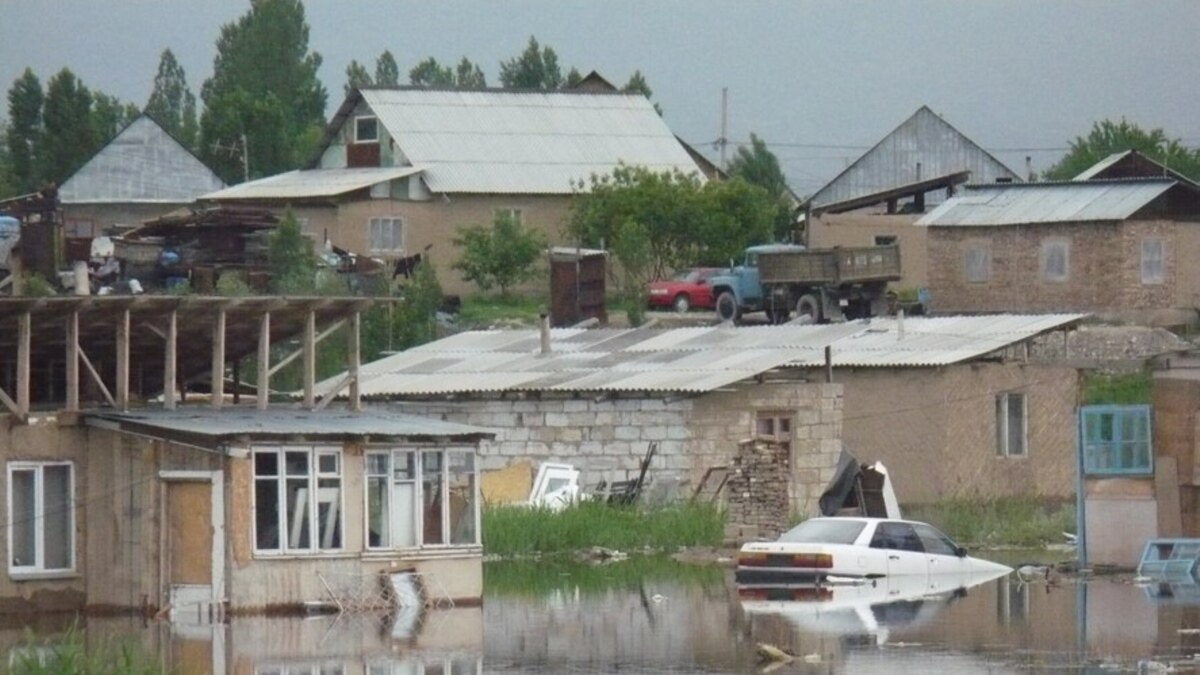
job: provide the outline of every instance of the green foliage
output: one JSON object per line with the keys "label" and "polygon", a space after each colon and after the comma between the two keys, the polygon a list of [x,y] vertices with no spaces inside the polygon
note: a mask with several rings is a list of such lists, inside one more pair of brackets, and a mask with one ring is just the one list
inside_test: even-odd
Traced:
{"label": "green foliage", "polygon": [[670,551],[680,547],[721,544],[726,514],[710,504],[685,502],[651,509],[607,505],[600,502],[581,502],[558,511],[520,506],[484,506],[481,528],[485,553],[497,555],[525,555],[537,553],[569,552],[597,546],[629,551],[650,547],[657,550]]}
{"label": "green foliage", "polygon": [[573,88],[582,82],[583,76],[577,68],[573,67],[572,66],[565,77],[564,88],[569,89]]}
{"label": "green foliage", "polygon": [[1130,405],[1151,403],[1151,394],[1153,379],[1149,371],[1140,371],[1132,373],[1118,374],[1089,373],[1085,376],[1084,389],[1085,405]]}
{"label": "green foliage", "polygon": [[453,242],[462,249],[462,255],[451,267],[463,272],[465,280],[474,282],[484,292],[496,286],[502,295],[506,295],[512,286],[532,279],[539,273],[535,263],[547,245],[545,237],[538,231],[522,226],[518,218],[509,211],[497,211],[491,226],[462,226]]}
{"label": "green foliage", "polygon": [[1160,127],[1147,131],[1124,119],[1118,122],[1106,119],[1095,123],[1087,137],[1078,137],[1070,143],[1070,149],[1062,159],[1044,173],[1047,180],[1069,180],[1109,155],[1133,149],[1196,181],[1200,181],[1200,151],[1187,148],[1177,139],[1169,139]]}
{"label": "green foliage", "polygon": [[486,79],[481,68],[464,56],[457,66],[455,75],[456,79],[456,86],[460,88],[486,88]]}
{"label": "green foliage", "polygon": [[644,224],[633,220],[627,220],[619,224],[615,232],[612,246],[615,257],[620,264],[623,276],[622,298],[630,325],[636,327],[644,323],[646,299],[648,295],[648,285],[651,280],[650,267],[652,261],[650,254],[651,247],[650,232]]}
{"label": "green foliage", "polygon": [[[635,70],[626,83],[622,88],[622,91],[628,93],[639,93],[649,100],[653,93],[644,76],[640,70]],[[654,107],[660,116],[663,114],[660,104],[654,103]]]}
{"label": "green foliage", "polygon": [[110,141],[131,122],[139,116],[140,112],[134,105],[123,102],[118,98],[101,92],[93,92],[92,109],[91,118],[98,149]]}
{"label": "green foliage", "polygon": [[241,157],[227,150],[239,145],[244,133],[252,175],[272,175],[296,168],[311,150],[312,128],[323,129],[327,94],[316,75],[322,60],[318,53],[309,51],[309,30],[301,0],[252,0],[250,9],[235,22],[224,25],[216,45],[213,74],[203,85],[201,94],[205,107],[201,120],[202,155],[227,182],[242,177]]}
{"label": "green foliage", "polygon": [[196,149],[198,126],[196,115],[196,98],[188,85],[185,72],[170,49],[166,49],[162,52],[154,82],[154,88],[145,106],[145,112],[161,126],[189,149]]}
{"label": "green foliage", "polygon": [[51,78],[48,83],[42,112],[43,128],[37,151],[41,177],[45,180],[61,184],[86,162],[99,146],[91,116],[92,94],[69,69],[64,68]]}
{"label": "green foliage", "polygon": [[556,53],[550,46],[540,47],[535,37],[531,36],[525,50],[519,55],[500,64],[500,81],[504,87],[509,88],[544,90],[552,90],[561,88],[564,82]]}
{"label": "green foliage", "polygon": [[393,311],[392,326],[392,334],[387,345],[388,350],[400,350],[426,343],[438,338],[437,312],[442,302],[443,293],[437,278],[435,266],[426,259],[417,267],[411,280],[401,289],[400,294],[403,300]]}
{"label": "green foliage", "polygon": [[268,256],[271,273],[270,289],[273,293],[291,295],[312,295],[316,289],[317,263],[311,240],[304,235],[293,213],[289,210],[270,236]]}
{"label": "green foliage", "polygon": [[750,147],[740,146],[729,164],[729,174],[764,189],[775,202],[775,210],[772,220],[772,229],[776,240],[791,240],[795,224],[790,198],[790,190],[777,158],[767,147],[764,141],[752,133]]}
{"label": "green foliage", "polygon": [[560,558],[544,558],[536,560],[510,560],[490,561],[484,565],[484,592],[487,597],[504,596],[540,597],[556,592],[578,593],[584,596],[602,595],[614,590],[637,590],[646,585],[671,584],[686,584],[706,588],[719,588],[723,585],[724,571],[717,565],[696,565],[677,562],[666,556],[638,555],[607,565],[584,564]]}
{"label": "green foliage", "polygon": [[442,66],[433,56],[421,61],[409,71],[410,83],[415,86],[454,86],[455,72],[448,66]]}
{"label": "green foliage", "polygon": [[22,75],[16,79],[8,92],[8,126],[5,140],[9,156],[11,178],[18,193],[28,193],[38,189],[41,179],[38,171],[35,150],[42,132],[42,111],[44,96],[40,81],[30,68],[26,68]]}
{"label": "green foliage", "polygon": [[22,295],[30,297],[48,297],[58,295],[58,290],[51,283],[38,273],[26,273],[24,280],[24,287]]}
{"label": "green foliage", "polygon": [[163,672],[150,657],[132,644],[123,642],[108,642],[89,651],[80,630],[72,627],[61,639],[36,640],[32,635],[27,635],[25,644],[13,649],[10,656],[8,672],[14,675],[157,675]]}
{"label": "green foliage", "polygon": [[399,67],[393,55],[389,50],[385,50],[376,58],[374,84],[377,86],[397,86],[399,83]]}
{"label": "green foliage", "polygon": [[228,272],[221,275],[218,279],[215,289],[217,295],[229,297],[244,297],[252,295],[253,291],[239,273]]}
{"label": "green foliage", "polygon": [[348,96],[356,90],[364,87],[368,87],[374,85],[371,76],[363,65],[356,60],[352,60],[345,70],[347,81],[344,87],[344,95]]}
{"label": "green foliage", "polygon": [[1035,547],[1063,541],[1063,532],[1073,532],[1075,528],[1075,510],[1071,503],[1047,502],[1031,497],[1005,497],[986,499],[953,499],[922,506],[904,507],[905,518],[931,523],[961,544],[972,546],[993,546],[997,545]]}
{"label": "green foliage", "polygon": [[531,296],[525,293],[506,297],[491,295],[473,295],[463,298],[457,319],[460,327],[465,330],[489,328],[501,323],[535,326],[539,315],[547,311],[548,299],[544,296]]}
{"label": "green foliage", "polygon": [[696,265],[725,265],[731,257],[737,257],[746,246],[770,240],[775,205],[766,192],[739,179],[701,182],[699,178],[676,171],[656,173],[642,167],[620,166],[609,175],[592,176],[588,185],[578,185],[568,228],[569,234],[586,246],[619,248],[619,229],[627,222],[642,223],[647,230],[649,262],[645,273],[650,277],[660,277],[669,270]]}

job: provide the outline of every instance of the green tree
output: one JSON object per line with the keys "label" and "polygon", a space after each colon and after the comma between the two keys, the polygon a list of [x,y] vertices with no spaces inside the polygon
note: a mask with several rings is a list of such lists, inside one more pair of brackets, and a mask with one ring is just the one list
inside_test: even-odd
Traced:
{"label": "green tree", "polygon": [[415,86],[453,86],[455,74],[450,67],[441,65],[435,58],[430,57],[421,61],[409,71],[410,83]]}
{"label": "green tree", "polygon": [[38,141],[42,132],[42,112],[44,96],[40,81],[30,68],[26,68],[22,75],[16,79],[8,92],[8,126],[5,140],[7,149],[10,178],[16,193],[28,193],[37,189],[41,181],[36,153]]}
{"label": "green tree", "polygon": [[15,180],[13,176],[9,150],[7,138],[9,126],[7,122],[0,120],[0,199],[20,194]]}
{"label": "green tree", "polygon": [[652,277],[653,261],[651,254],[652,246],[650,231],[644,224],[633,220],[625,220],[617,225],[612,246],[613,254],[619,263],[623,274],[622,298],[630,325],[636,327],[643,323],[648,294],[648,285]]}
{"label": "green tree", "polygon": [[197,141],[198,124],[196,117],[196,98],[188,86],[185,72],[170,49],[166,49],[162,52],[154,82],[154,87],[145,106],[145,112],[160,125],[189,149],[194,149]]}
{"label": "green tree", "polygon": [[376,86],[382,86],[393,87],[399,85],[399,67],[393,55],[389,50],[386,50],[377,57],[375,65],[375,75],[374,82]]}
{"label": "green tree", "polygon": [[344,87],[344,95],[348,96],[356,90],[360,88],[372,86],[373,82],[371,76],[363,65],[356,60],[352,60],[345,70],[347,81]]}
{"label": "green tree", "polygon": [[453,269],[462,271],[465,279],[473,282],[485,292],[496,286],[504,297],[512,286],[533,279],[538,273],[535,263],[546,247],[545,237],[538,231],[522,226],[519,220],[510,212],[500,211],[495,216],[491,226],[468,226],[460,228],[459,235],[453,242],[462,249],[462,256],[452,265]]}
{"label": "green tree", "polygon": [[570,89],[575,87],[583,80],[583,76],[577,68],[573,67],[572,66],[565,77],[564,88]]}
{"label": "green tree", "polygon": [[313,294],[316,290],[317,263],[311,240],[302,233],[300,226],[293,213],[289,210],[269,237],[268,252],[269,265],[271,273],[270,289],[274,294],[305,295]]}
{"label": "green tree", "polygon": [[[636,69],[622,89],[623,92],[630,93],[639,93],[649,100],[651,99],[653,93],[644,76],[639,70]],[[661,117],[662,113],[661,106],[656,103],[652,103],[655,109]]]}
{"label": "green tree", "polygon": [[730,175],[762,188],[776,203],[772,231],[776,240],[785,240],[790,238],[795,227],[795,221],[790,197],[791,193],[777,158],[767,147],[765,142],[752,132],[750,147],[740,146],[729,164]]}
{"label": "green tree", "polygon": [[486,80],[482,69],[464,56],[457,66],[455,75],[456,81],[456,86],[460,88],[476,88],[480,89],[486,87]]}
{"label": "green tree", "polygon": [[425,260],[417,266],[412,278],[398,291],[403,301],[392,311],[390,335],[387,345],[388,349],[401,350],[436,340],[438,336],[437,312],[442,303],[443,293],[437,278],[436,269],[431,262]]}
{"label": "green tree", "polygon": [[92,111],[92,122],[97,145],[101,147],[113,138],[130,123],[139,116],[140,112],[133,104],[123,102],[117,97],[100,92],[93,92]]}
{"label": "green tree", "polygon": [[1105,119],[1094,123],[1087,137],[1078,137],[1069,144],[1070,150],[1058,162],[1044,173],[1047,180],[1069,180],[1109,155],[1130,150],[1135,150],[1194,180],[1200,181],[1200,150],[1191,150],[1182,145],[1178,139],[1169,139],[1160,127],[1147,131],[1124,119],[1119,122]]}
{"label": "green tree", "polygon": [[252,175],[271,175],[298,167],[312,150],[311,144],[323,128],[327,93],[316,75],[322,61],[318,53],[309,51],[309,29],[301,0],[251,0],[250,10],[235,22],[224,25],[216,44],[217,50],[212,77],[205,81],[200,93],[205,106],[201,121],[202,156],[228,182],[242,177],[242,159],[227,149],[239,145],[244,133]]}
{"label": "green tree", "polygon": [[535,37],[531,36],[525,50],[519,55],[500,64],[500,81],[505,88],[549,90],[559,89],[564,83],[556,52],[550,46],[540,47]]}
{"label": "green tree", "polygon": [[68,178],[89,159],[99,146],[92,117],[92,94],[69,69],[64,68],[48,81],[43,109],[43,129],[38,147],[42,178],[60,184]]}

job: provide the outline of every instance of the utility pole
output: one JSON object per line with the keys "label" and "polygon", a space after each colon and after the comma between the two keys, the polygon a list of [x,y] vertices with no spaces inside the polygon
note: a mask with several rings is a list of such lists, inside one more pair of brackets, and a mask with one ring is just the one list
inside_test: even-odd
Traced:
{"label": "utility pole", "polygon": [[243,169],[244,182],[249,182],[248,155],[248,150],[247,139],[244,131],[240,136],[242,146],[241,150]]}
{"label": "utility pole", "polygon": [[717,141],[719,149],[719,158],[721,170],[725,172],[727,168],[726,157],[726,149],[728,144],[727,127],[727,87],[722,87],[721,112],[721,122],[720,135]]}

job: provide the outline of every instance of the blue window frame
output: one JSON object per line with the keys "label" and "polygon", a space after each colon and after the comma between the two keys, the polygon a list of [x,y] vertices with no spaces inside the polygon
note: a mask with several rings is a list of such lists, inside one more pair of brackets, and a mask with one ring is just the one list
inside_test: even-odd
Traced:
{"label": "blue window frame", "polygon": [[1087,406],[1080,409],[1080,436],[1082,443],[1084,472],[1089,475],[1153,475],[1153,458],[1150,413],[1150,406],[1143,405],[1130,406]]}

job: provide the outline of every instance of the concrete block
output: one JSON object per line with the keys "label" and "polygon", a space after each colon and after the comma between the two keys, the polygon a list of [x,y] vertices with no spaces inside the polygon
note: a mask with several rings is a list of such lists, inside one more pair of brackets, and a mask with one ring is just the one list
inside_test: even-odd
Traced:
{"label": "concrete block", "polygon": [[641,439],[647,441],[662,441],[667,439],[667,427],[663,426],[651,426],[641,428]]}
{"label": "concrete block", "polygon": [[559,434],[559,439],[564,442],[577,443],[583,440],[584,432],[583,428],[576,426],[569,426],[561,430]]}
{"label": "concrete block", "polygon": [[563,427],[568,425],[568,416],[562,413],[552,413],[548,412],[545,416],[545,425],[551,427]]}
{"label": "concrete block", "polygon": [[621,426],[614,429],[614,438],[617,440],[632,441],[641,439],[641,428],[634,426]]}
{"label": "concrete block", "polygon": [[615,439],[615,428],[605,425],[596,425],[587,428],[587,434],[588,440],[603,442],[611,441]]}
{"label": "concrete block", "polygon": [[682,424],[667,427],[667,439],[674,440],[685,440],[691,437],[691,434],[688,428]]}
{"label": "concrete block", "polygon": [[566,413],[575,413],[588,411],[591,403],[590,401],[580,400],[571,400],[563,402],[563,411]]}
{"label": "concrete block", "polygon": [[590,455],[581,458],[582,464],[588,471],[605,472],[618,469],[618,460],[614,457]]}

